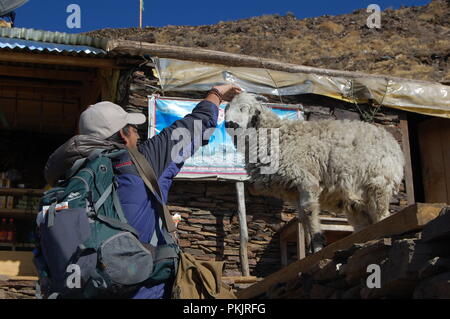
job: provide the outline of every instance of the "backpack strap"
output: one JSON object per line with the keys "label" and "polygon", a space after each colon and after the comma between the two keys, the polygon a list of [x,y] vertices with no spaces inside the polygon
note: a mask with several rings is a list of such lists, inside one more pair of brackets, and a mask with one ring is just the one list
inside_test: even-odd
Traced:
{"label": "backpack strap", "polygon": [[143,180],[146,185],[151,191],[157,200],[158,204],[158,208],[159,214],[161,218],[164,222],[167,229],[169,233],[175,232],[176,228],[171,215],[166,205],[164,204],[162,194],[159,186],[157,180],[156,176],[152,168],[144,156],[139,152],[137,148],[128,148],[129,152],[134,163],[140,176]]}
{"label": "backpack strap", "polygon": [[126,151],[126,150],[117,148],[119,149],[115,151],[111,151],[107,149],[95,149],[89,153],[88,157],[84,157],[77,160],[74,163],[71,167],[67,172],[64,179],[68,179],[72,177],[84,164],[87,160],[92,160],[101,155],[111,158],[113,158],[120,155]]}

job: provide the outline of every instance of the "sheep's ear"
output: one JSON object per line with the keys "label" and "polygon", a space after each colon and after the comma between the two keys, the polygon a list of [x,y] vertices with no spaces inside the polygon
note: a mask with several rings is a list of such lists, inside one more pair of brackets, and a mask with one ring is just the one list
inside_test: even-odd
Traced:
{"label": "sheep's ear", "polygon": [[251,128],[252,127],[256,127],[259,122],[259,116],[261,113],[261,111],[257,110],[256,110],[254,115],[252,117],[250,121]]}

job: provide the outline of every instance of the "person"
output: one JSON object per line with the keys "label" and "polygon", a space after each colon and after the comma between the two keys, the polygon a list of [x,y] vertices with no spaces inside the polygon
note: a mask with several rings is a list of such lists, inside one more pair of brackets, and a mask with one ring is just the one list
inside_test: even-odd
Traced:
{"label": "person", "polygon": [[[101,102],[88,107],[81,115],[79,121],[79,135],[75,136],[59,148],[50,156],[45,169],[45,178],[50,185],[54,185],[80,156],[88,156],[91,150],[99,148],[112,149],[116,143],[120,143],[129,148],[136,147],[143,154],[154,170],[161,190],[163,203],[167,202],[168,193],[174,178],[182,167],[184,162],[173,156],[172,151],[178,141],[172,138],[172,134],[177,128],[187,129],[191,134],[191,155],[200,147],[200,143],[194,141],[201,139],[203,146],[209,142],[203,136],[204,132],[209,132],[217,126],[218,108],[222,101],[229,101],[237,94],[241,92],[240,88],[231,84],[226,84],[213,87],[208,93],[205,99],[196,105],[192,112],[163,130],[158,134],[140,143],[137,125],[143,124],[146,120],[145,115],[138,113],[127,113],[119,106],[110,102]],[[143,181],[139,176],[129,153],[124,154],[112,160],[117,183],[117,191],[124,214],[129,224],[138,231],[140,242],[147,244],[162,245],[166,243],[161,235],[155,239],[153,235],[158,224],[157,202],[153,194],[147,190]],[[171,282],[166,282],[161,284],[152,286],[143,285],[132,298],[137,299],[154,299],[169,298],[171,291]],[[201,123],[201,130],[193,128]]]}

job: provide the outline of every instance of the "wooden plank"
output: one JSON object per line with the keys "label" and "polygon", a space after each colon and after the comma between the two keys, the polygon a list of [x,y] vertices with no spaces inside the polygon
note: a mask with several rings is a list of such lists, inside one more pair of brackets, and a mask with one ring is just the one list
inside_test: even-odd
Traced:
{"label": "wooden plank", "polygon": [[321,223],[328,222],[333,222],[342,223],[348,225],[348,223],[347,218],[341,217],[336,217],[320,216],[320,219]]}
{"label": "wooden plank", "polygon": [[85,67],[96,68],[125,68],[123,67],[117,66],[115,59],[94,58],[90,58],[74,56],[68,56],[47,54],[35,53],[22,53],[16,52],[0,51],[0,61],[11,62],[31,63],[35,64],[38,63],[43,64],[64,65]]}
{"label": "wooden plank", "polygon": [[238,209],[240,232],[240,253],[241,269],[243,276],[250,276],[247,247],[248,243],[248,233],[246,215],[245,201],[244,186],[244,182],[236,182],[236,188],[238,200]]}
{"label": "wooden plank", "polygon": [[401,130],[402,134],[402,147],[405,158],[405,181],[407,197],[407,202],[409,206],[415,203],[413,176],[411,159],[411,155],[409,137],[409,132],[408,125],[407,116],[405,112],[401,112],[399,116],[400,118],[400,124],[399,126]]}
{"label": "wooden plank", "polygon": [[44,190],[43,189],[39,189],[19,188],[0,188],[0,195],[23,195],[38,196],[42,196],[44,192]]}
{"label": "wooden plank", "polygon": [[36,276],[10,276],[9,279],[9,281],[37,281],[38,279],[38,277]]}
{"label": "wooden plank", "polygon": [[48,69],[29,67],[24,67],[5,65],[0,65],[0,75],[5,76],[24,77],[29,78],[48,79],[70,81],[84,81],[95,76],[95,72],[84,71],[64,70]]}
{"label": "wooden plank", "polygon": [[35,267],[33,263],[33,253],[28,251],[0,251],[0,275],[13,276],[37,276]]}
{"label": "wooden plank", "polygon": [[[0,87],[12,87],[18,90],[23,89],[20,91],[27,92],[32,92],[31,90],[35,88],[48,89],[71,89],[72,91],[79,92],[81,88],[81,84],[77,84],[76,82],[66,82],[59,80],[60,81],[42,80],[19,79],[7,78],[1,78]],[[61,95],[61,92],[52,92],[48,90],[44,95]],[[26,88],[28,90],[22,90]]]}
{"label": "wooden plank", "polygon": [[259,278],[255,276],[223,276],[222,279],[223,282],[230,283],[253,283],[261,280],[263,278]]}
{"label": "wooden plank", "polygon": [[9,215],[14,218],[26,218],[31,217],[35,218],[38,212],[30,209],[19,209],[11,208],[13,209],[5,208],[0,208],[0,215],[4,216]]}
{"label": "wooden plank", "polygon": [[419,124],[419,140],[422,169],[423,186],[425,195],[425,201],[430,203],[435,202],[447,202],[447,189],[445,171],[445,165],[444,152],[440,134],[441,127],[439,119],[432,119]]}
{"label": "wooden plank", "polygon": [[350,225],[340,225],[326,224],[322,224],[321,227],[322,231],[336,231],[349,232],[353,232],[354,230],[352,226]]}
{"label": "wooden plank", "polygon": [[399,212],[394,214],[389,217],[358,232],[352,234],[323,248],[322,250],[301,260],[292,263],[287,267],[267,277],[263,280],[237,293],[239,299],[243,299],[254,298],[264,293],[274,285],[291,280],[298,277],[298,273],[307,271],[320,260],[324,258],[332,258],[336,251],[350,248],[354,243],[362,243],[385,236],[398,234],[422,228],[427,223],[438,216],[445,204],[426,204],[418,203],[409,206]]}
{"label": "wooden plank", "polygon": [[441,139],[443,154],[444,168],[445,178],[445,182],[447,194],[447,199],[446,203],[450,205],[450,120],[442,119],[440,120],[441,124]]}
{"label": "wooden plank", "polygon": [[[348,222],[346,218],[331,217],[325,216],[320,216],[320,219],[322,230],[327,231],[334,231],[353,232],[353,228]],[[280,230],[280,239],[288,241],[296,239],[297,229],[297,218],[294,218]]]}

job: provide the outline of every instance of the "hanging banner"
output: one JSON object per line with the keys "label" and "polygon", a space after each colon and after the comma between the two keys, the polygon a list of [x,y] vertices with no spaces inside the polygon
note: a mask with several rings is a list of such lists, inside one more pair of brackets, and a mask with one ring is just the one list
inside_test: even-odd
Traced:
{"label": "hanging banner", "polygon": [[[226,103],[219,106],[218,124],[207,145],[201,147],[186,161],[177,177],[178,178],[224,180],[244,180],[248,178],[244,167],[244,161],[243,154],[237,152],[232,140],[226,131],[224,117]],[[195,107],[201,100],[192,100],[179,98],[163,97],[155,95],[149,97],[149,125],[148,134],[149,138],[157,134],[177,120],[192,112]],[[304,119],[303,108],[299,105],[287,105],[263,103],[281,118],[288,119]]]}

